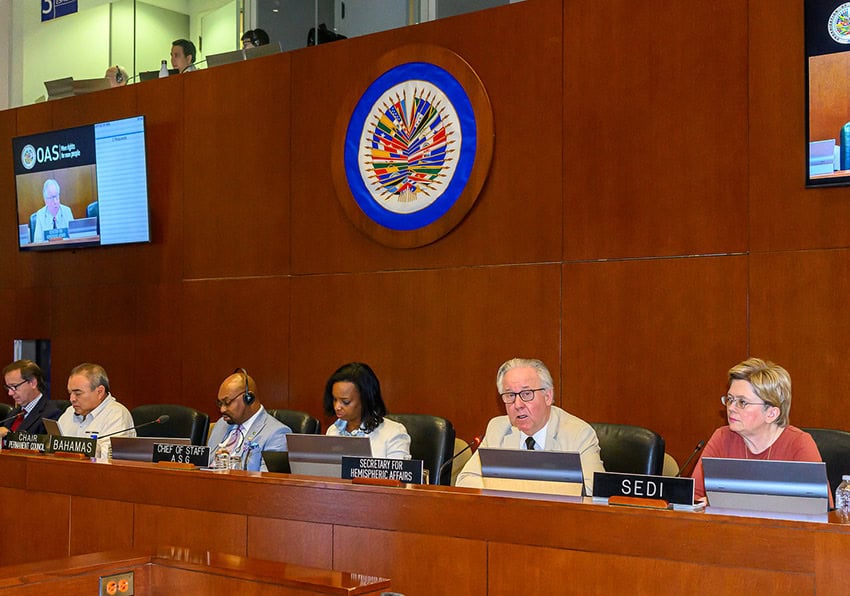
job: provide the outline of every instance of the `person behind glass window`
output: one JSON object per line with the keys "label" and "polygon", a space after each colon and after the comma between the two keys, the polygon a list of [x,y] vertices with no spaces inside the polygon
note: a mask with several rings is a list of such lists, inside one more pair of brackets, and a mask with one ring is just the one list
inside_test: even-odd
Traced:
{"label": "person behind glass window", "polygon": [[241,38],[242,48],[245,49],[256,47],[269,44],[270,40],[267,32],[260,28],[249,30],[244,33]]}
{"label": "person behind glass window", "polygon": [[185,39],[178,39],[172,42],[171,55],[171,63],[173,68],[177,69],[179,73],[190,72],[196,70],[196,66],[194,64],[196,60],[196,49],[194,43]]}

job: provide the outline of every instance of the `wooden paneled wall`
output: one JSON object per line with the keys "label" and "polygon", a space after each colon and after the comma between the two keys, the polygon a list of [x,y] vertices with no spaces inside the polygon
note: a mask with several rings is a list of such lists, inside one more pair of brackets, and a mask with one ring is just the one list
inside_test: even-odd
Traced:
{"label": "wooden paneled wall", "polygon": [[[52,339],[54,388],[61,390],[67,370],[81,361],[98,361],[108,369],[116,396],[127,404],[183,402],[215,415],[214,400],[219,382],[238,365],[255,375],[265,405],[301,409],[320,416],[323,381],[340,363],[364,359],[377,369],[391,411],[435,413],[451,419],[463,438],[482,433],[488,418],[502,411],[493,385],[501,361],[516,355],[540,356],[552,368],[561,405],[585,419],[647,425],[666,436],[669,451],[680,460],[725,419],[719,401],[728,368],[752,353],[786,365],[794,380],[793,424],[850,428],[850,414],[841,390],[850,380],[847,358],[850,189],[806,189],[802,4],[777,11],[769,0],[643,3],[626,0],[529,0],[510,6],[81,97],[0,112],[0,194],[4,206],[0,211],[0,346],[20,336]],[[333,189],[331,151],[341,98],[356,96],[372,82],[363,72],[383,54],[408,42],[447,47],[468,62],[482,80],[492,103],[496,133],[491,171],[478,202],[454,232],[427,247],[406,250],[385,248],[364,236],[348,222]],[[146,115],[153,244],[57,253],[18,253],[16,245],[11,136],[134,115]]]}

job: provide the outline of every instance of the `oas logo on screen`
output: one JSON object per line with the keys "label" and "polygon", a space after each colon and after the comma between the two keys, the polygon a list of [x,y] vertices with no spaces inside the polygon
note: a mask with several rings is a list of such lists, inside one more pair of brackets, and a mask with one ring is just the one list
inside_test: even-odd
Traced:
{"label": "oas logo on screen", "polygon": [[850,44],[850,2],[846,2],[838,6],[832,13],[828,22],[828,30],[832,39],[838,43],[845,44]]}
{"label": "oas logo on screen", "polygon": [[36,164],[36,150],[31,144],[27,144],[23,149],[21,153],[21,161],[24,168],[28,170],[32,169]]}

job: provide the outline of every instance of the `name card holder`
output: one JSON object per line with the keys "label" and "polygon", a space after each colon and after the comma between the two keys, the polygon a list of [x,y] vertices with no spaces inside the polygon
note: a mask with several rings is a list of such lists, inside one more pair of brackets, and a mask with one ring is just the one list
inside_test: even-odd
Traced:
{"label": "name card holder", "polygon": [[606,472],[595,472],[593,484],[593,501],[614,505],[663,509],[694,509],[694,479],[688,478]]}
{"label": "name card holder", "polygon": [[356,483],[368,484],[398,485],[402,483],[413,484],[423,484],[423,460],[407,460],[382,458],[342,456],[341,479],[352,479]]}
{"label": "name card holder", "polygon": [[210,447],[206,446],[173,444],[167,443],[154,443],[153,448],[152,461],[158,464],[166,465],[175,464],[175,467],[186,467],[185,464],[189,467],[205,467],[209,464],[210,451]]}
{"label": "name card holder", "polygon": [[95,458],[97,440],[89,438],[70,437],[60,436],[50,436],[49,444],[49,451],[55,455],[66,456],[63,454],[71,454],[72,457],[87,458]]}
{"label": "name card holder", "polygon": [[3,438],[2,445],[3,449],[13,450],[19,452],[33,453],[38,454],[43,453],[47,450],[49,438],[46,434],[40,435],[21,431],[23,432],[10,432]]}

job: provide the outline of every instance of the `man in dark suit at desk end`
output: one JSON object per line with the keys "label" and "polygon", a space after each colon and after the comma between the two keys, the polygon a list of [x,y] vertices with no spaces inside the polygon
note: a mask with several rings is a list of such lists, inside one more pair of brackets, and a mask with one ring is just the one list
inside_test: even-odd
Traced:
{"label": "man in dark suit at desk end", "polygon": [[46,433],[42,419],[47,418],[57,420],[61,414],[60,410],[43,395],[45,387],[44,374],[38,365],[30,360],[23,359],[16,361],[3,368],[4,386],[9,396],[14,400],[17,416],[0,426],[0,438],[11,432],[19,432],[23,431],[36,434],[42,434]]}

